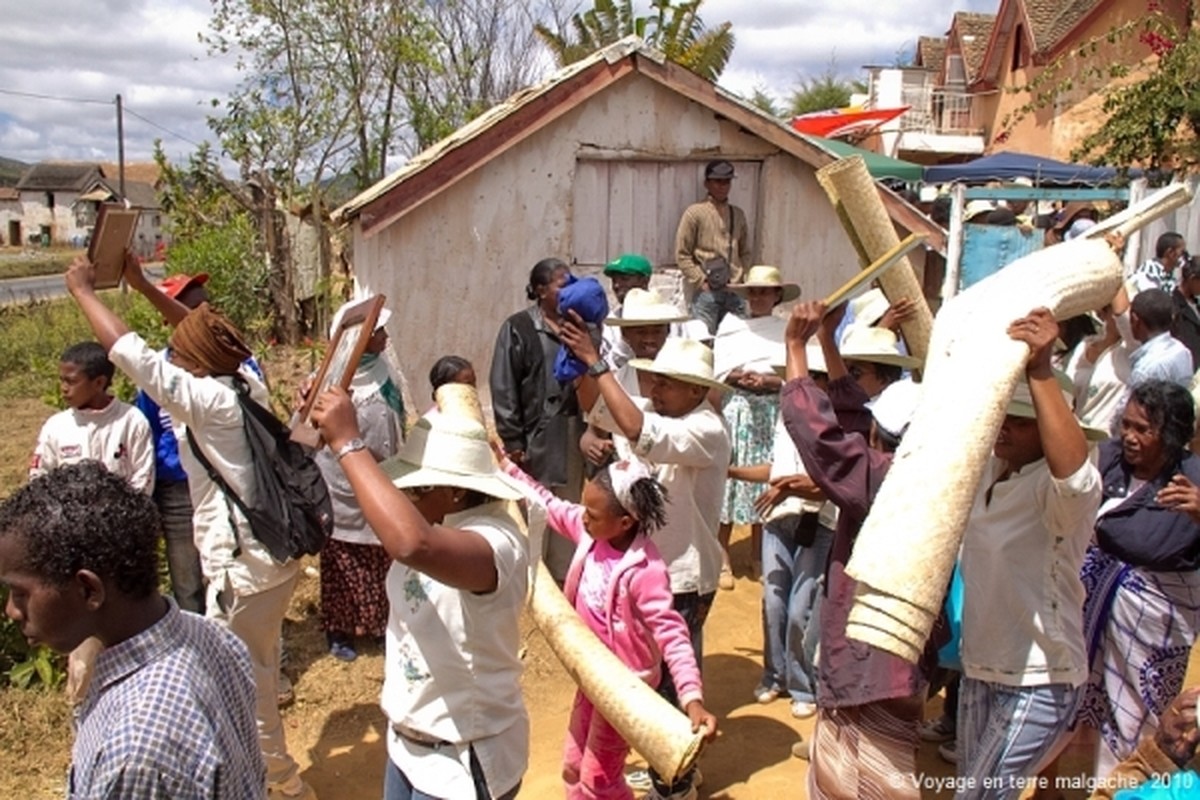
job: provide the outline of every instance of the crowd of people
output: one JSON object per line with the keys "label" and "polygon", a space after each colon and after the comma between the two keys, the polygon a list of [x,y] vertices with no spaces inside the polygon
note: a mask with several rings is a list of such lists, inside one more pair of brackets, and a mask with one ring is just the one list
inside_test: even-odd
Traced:
{"label": "crowd of people", "polygon": [[[529,761],[530,727],[522,691],[519,620],[538,560],[603,646],[687,717],[694,732],[711,740],[721,723],[704,704],[704,625],[721,590],[734,590],[728,546],[733,525],[750,526],[762,596],[762,677],[744,693],[761,704],[785,698],[795,719],[815,717],[815,733],[792,750],[809,764],[803,797],[919,798],[918,741],[941,741],[943,756],[957,764],[956,798],[1009,798],[1055,770],[1055,759],[1082,728],[1094,730],[1097,797],[1183,797],[1196,788],[1197,691],[1182,685],[1200,617],[1200,485],[1193,383],[1199,266],[1172,233],[1104,310],[1070,321],[1033,307],[1006,331],[1030,352],[971,508],[945,616],[917,664],[846,636],[857,584],[846,571],[857,537],[922,400],[921,366],[897,334],[923,298],[885,298],[877,288],[836,309],[805,300],[776,267],[749,264],[748,220],[728,199],[734,166],[718,160],[705,168],[706,198],[683,213],[676,240],[687,312],[650,287],[655,268],[644,255],[624,253],[605,267],[616,302],[600,329],[559,304],[559,291],[575,281],[565,261],[547,257],[530,270],[526,307],[503,322],[488,373],[494,431],[468,409],[447,403],[418,417],[404,406],[388,348],[389,313],[381,313],[346,390],[300,391],[323,443],[314,455],[332,498],[334,533],[320,554],[321,623],[332,656],[353,661],[363,638],[385,642],[386,800],[517,797]],[[86,256],[71,264],[66,284],[96,337],[63,353],[59,379],[68,409],[50,418],[38,439],[28,485],[0,504],[0,581],[10,589],[7,611],[29,639],[70,654],[77,727],[69,785],[70,797],[315,798],[289,751],[280,712],[282,624],[300,564],[272,557],[224,486],[244,497],[255,485],[238,394],[265,405],[266,383],[239,331],[207,301],[203,276],[176,276],[154,286],[131,254],[124,277],[173,327],[166,352],[155,352],[99,298]],[[630,744],[582,690],[574,699],[561,762],[567,798],[696,799],[703,779],[696,764],[677,775],[625,768]],[[471,362],[449,354],[430,367],[431,389],[477,381]],[[530,508],[543,510],[550,535],[542,552],[529,552]],[[141,390],[135,407],[120,403],[108,388],[118,368]],[[173,597],[157,593],[157,537],[165,538]],[[555,363],[567,353],[581,364],[581,378],[559,381]],[[932,693],[946,685],[942,717],[922,720]]]}

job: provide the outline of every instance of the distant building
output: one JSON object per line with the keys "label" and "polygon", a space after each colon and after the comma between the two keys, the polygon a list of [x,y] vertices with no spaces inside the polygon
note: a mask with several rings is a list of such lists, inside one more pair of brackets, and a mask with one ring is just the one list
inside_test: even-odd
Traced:
{"label": "distant building", "polygon": [[[47,161],[30,166],[22,175],[15,188],[17,208],[5,213],[4,201],[0,200],[0,223],[7,244],[65,244],[83,247],[90,238],[100,204],[117,201],[120,195],[114,166],[111,178],[104,165],[90,162],[61,162]],[[157,197],[157,166],[151,163],[152,172],[143,165],[127,165],[125,191],[130,204],[143,210],[134,241],[135,250],[143,257],[150,257],[164,237],[162,210]],[[130,179],[132,175],[151,178],[154,182]]]}

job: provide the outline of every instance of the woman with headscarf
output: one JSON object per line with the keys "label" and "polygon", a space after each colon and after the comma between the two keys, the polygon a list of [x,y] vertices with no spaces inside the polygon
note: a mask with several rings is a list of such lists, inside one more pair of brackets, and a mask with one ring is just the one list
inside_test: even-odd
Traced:
{"label": "woman with headscarf", "polygon": [[[578,502],[583,481],[583,459],[577,444],[583,431],[582,419],[573,385],[559,383],[554,374],[554,363],[560,349],[559,291],[571,279],[567,265],[556,257],[540,260],[530,271],[526,294],[532,304],[504,321],[496,338],[489,379],[495,427],[510,459],[529,475],[567,501]],[[546,564],[557,581],[563,581],[573,550],[559,537],[547,537]]]}
{"label": "woman with headscarf", "polygon": [[521,693],[520,618],[528,582],[526,541],[502,502],[521,498],[519,488],[496,467],[483,423],[449,408],[416,422],[396,457],[379,465],[363,443],[351,399],[336,387],[317,397],[312,417],[348,479],[366,519],[392,561],[386,584],[390,606],[382,706],[389,720],[384,800],[437,797],[507,800],[517,795],[528,760],[529,723]]}
{"label": "woman with headscarf", "polygon": [[1120,436],[1101,444],[1099,465],[1103,479],[1103,498],[1095,524],[1095,543],[1089,548],[1081,574],[1087,591],[1084,617],[1091,669],[1080,713],[1081,720],[1100,731],[1097,749],[1097,776],[1104,776],[1135,749],[1142,735],[1154,732],[1167,705],[1180,692],[1200,618],[1200,458],[1186,450],[1195,426],[1194,403],[1188,391],[1168,381],[1153,380],[1134,387],[1121,418]]}
{"label": "woman with headscarf", "polygon": [[245,390],[260,405],[268,405],[267,387],[243,364],[252,354],[231,322],[205,302],[192,311],[150,283],[136,259],[129,254],[123,275],[131,287],[145,296],[174,328],[168,344],[168,359],[164,359],[100,300],[95,290],[95,268],[85,256],[77,257],[66,274],[67,286],[112,362],[171,415],[194,510],[194,533],[207,586],[206,613],[241,638],[250,653],[256,685],[256,716],[271,798],[315,798],[315,792],[300,778],[298,765],[288,752],[278,705],[282,621],[298,577],[298,561],[276,562],[252,533],[249,522],[212,479],[195,454],[199,449],[232,489],[242,495],[254,484],[251,451],[245,436],[238,393]]}
{"label": "woman with headscarf", "polygon": [[[349,483],[330,447],[322,447],[314,457],[329,488],[334,510],[334,532],[320,554],[320,596],[321,622],[331,654],[342,661],[352,661],[358,656],[353,641],[356,636],[382,639],[386,631],[388,610],[385,582],[391,561],[368,524]],[[384,354],[388,341],[387,323],[391,315],[387,309],[382,309],[351,381],[351,396],[359,429],[366,446],[377,462],[394,456],[403,440],[405,411],[398,381],[394,379]],[[346,303],[335,313],[331,326],[331,338],[339,328],[346,309],[351,303]]]}

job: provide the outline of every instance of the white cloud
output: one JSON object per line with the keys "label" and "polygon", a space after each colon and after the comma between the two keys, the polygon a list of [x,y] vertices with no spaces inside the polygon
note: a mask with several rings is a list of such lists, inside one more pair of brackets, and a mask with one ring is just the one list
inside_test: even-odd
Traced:
{"label": "white cloud", "polygon": [[[0,88],[13,92],[94,100],[90,103],[64,102],[0,93],[0,155],[31,162],[47,158],[116,158],[115,94],[121,93],[127,109],[155,123],[156,127],[128,114],[125,119],[126,155],[129,160],[148,159],[155,139],[162,138],[169,156],[182,158],[193,149],[193,142],[214,139],[206,124],[212,98],[223,98],[239,79],[232,57],[210,58],[197,36],[206,29],[212,6],[207,0],[19,0],[6,5],[0,32]],[[757,85],[782,98],[803,77],[820,75],[834,58],[840,75],[862,77],[861,64],[892,62],[900,48],[914,45],[917,35],[940,35],[947,29],[954,9],[995,11],[1000,0],[707,0],[701,10],[707,26],[729,20],[738,39],[733,58],[720,83],[727,88],[747,95]]]}

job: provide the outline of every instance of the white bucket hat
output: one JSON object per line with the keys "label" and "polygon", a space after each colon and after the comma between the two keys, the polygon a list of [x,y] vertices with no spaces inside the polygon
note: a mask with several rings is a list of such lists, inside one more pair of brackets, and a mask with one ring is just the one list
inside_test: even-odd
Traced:
{"label": "white bucket hat", "polygon": [[979,199],[981,200],[971,200],[966,205],[963,214],[963,222],[970,222],[977,216],[996,210],[996,206],[991,201]]}
{"label": "white bucket hat", "polygon": [[731,284],[727,287],[730,291],[741,296],[745,296],[749,288],[782,288],[781,302],[787,302],[798,298],[801,293],[800,287],[794,283],[784,283],[780,270],[775,266],[757,265],[750,267],[741,283]]}
{"label": "white bucket hat", "polygon": [[672,304],[664,301],[657,291],[634,288],[629,290],[622,305],[620,317],[610,316],[605,320],[605,324],[617,327],[630,327],[667,324],[686,321],[689,317]]}
{"label": "white bucket hat", "polygon": [[843,336],[840,352],[844,359],[862,361],[899,366],[905,368],[915,368],[920,366],[920,360],[915,357],[903,355],[899,349],[897,335],[888,329],[854,324],[848,326]]}
{"label": "white bucket hat", "polygon": [[693,384],[725,390],[732,388],[714,378],[712,349],[698,341],[679,337],[669,337],[654,360],[644,359],[631,359],[628,363],[637,370],[652,372]]}
{"label": "white bucket hat", "polygon": [[873,288],[868,291],[849,301],[849,309],[853,315],[853,325],[874,325],[890,309],[890,304],[881,289]]}
{"label": "white bucket hat", "polygon": [[444,413],[431,417],[422,418],[411,429],[405,442],[396,455],[381,464],[381,468],[397,488],[410,488],[422,486],[451,486],[480,492],[499,499],[516,500],[524,496],[514,483],[496,466],[486,430],[479,422]]}
{"label": "white bucket hat", "polygon": [[[347,309],[352,306],[359,304],[362,300],[352,300],[345,303],[337,309],[331,321],[329,335],[331,339],[335,336],[345,315]],[[385,327],[391,315],[391,311],[386,308],[381,308],[378,314],[372,333],[373,333]]]}

